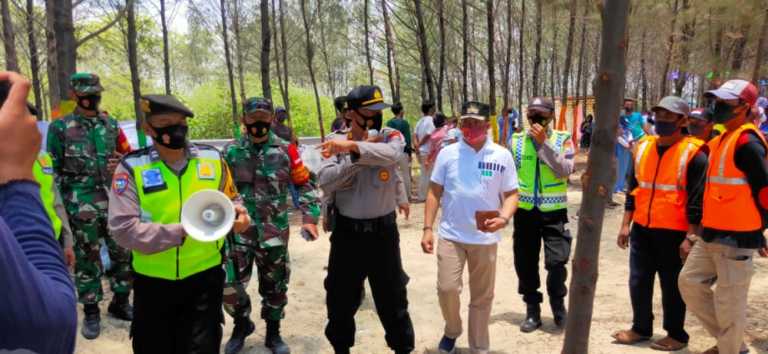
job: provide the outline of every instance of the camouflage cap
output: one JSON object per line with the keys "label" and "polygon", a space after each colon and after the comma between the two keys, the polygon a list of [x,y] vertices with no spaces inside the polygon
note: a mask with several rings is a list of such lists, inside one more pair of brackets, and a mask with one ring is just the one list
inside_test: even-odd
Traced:
{"label": "camouflage cap", "polygon": [[274,111],[273,105],[271,100],[266,98],[260,97],[252,97],[247,99],[243,104],[243,114],[247,115],[255,112],[260,111],[272,114]]}
{"label": "camouflage cap", "polygon": [[81,73],[76,73],[70,76],[70,83],[72,90],[79,94],[97,94],[103,92],[103,87],[101,86],[99,77],[95,74],[83,72],[79,72]]}

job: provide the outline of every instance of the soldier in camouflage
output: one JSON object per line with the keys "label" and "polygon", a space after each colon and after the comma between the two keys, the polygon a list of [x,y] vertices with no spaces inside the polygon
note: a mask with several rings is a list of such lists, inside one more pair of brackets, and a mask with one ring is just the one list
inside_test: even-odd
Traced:
{"label": "soldier in camouflage", "polygon": [[303,164],[295,146],[275,135],[269,128],[274,116],[272,102],[264,98],[249,98],[244,104],[244,114],[242,121],[249,134],[224,146],[225,160],[232,169],[235,182],[253,221],[250,228],[245,233],[235,235],[227,247],[227,281],[224,292],[224,309],[235,319],[235,328],[225,349],[226,353],[238,353],[243,347],[245,338],[254,331],[255,326],[249,317],[251,310],[250,298],[245,290],[251,276],[253,264],[258,268],[259,292],[262,298],[261,318],[266,321],[267,329],[265,344],[274,353],[290,353],[289,347],[280,338],[280,321],[284,316],[284,308],[287,302],[287,289],[290,273],[288,247],[289,230],[288,203],[289,186],[294,185],[298,191],[298,204],[303,217],[302,234],[311,240],[317,239],[317,224],[320,211],[318,198],[311,175]]}
{"label": "soldier in camouflage", "polygon": [[51,155],[58,188],[62,195],[74,237],[75,261],[75,277],[79,300],[84,306],[84,318],[81,332],[86,339],[94,339],[100,334],[100,317],[98,304],[103,296],[101,277],[105,272],[100,253],[102,242],[106,244],[113,265],[107,273],[114,296],[108,308],[109,313],[122,320],[131,321],[133,316],[129,298],[131,283],[130,253],[117,245],[109,235],[106,227],[108,200],[107,194],[113,173],[122,155],[131,149],[121,140],[122,134],[116,120],[98,109],[102,90],[98,76],[88,73],[77,73],[71,76],[71,97],[78,103],[74,112],[52,123],[49,128],[47,140],[47,150]]}

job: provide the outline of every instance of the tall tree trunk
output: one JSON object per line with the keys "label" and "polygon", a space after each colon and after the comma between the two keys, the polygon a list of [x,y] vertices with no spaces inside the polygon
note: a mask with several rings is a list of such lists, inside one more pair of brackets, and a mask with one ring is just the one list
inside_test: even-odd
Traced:
{"label": "tall tree trunk", "polygon": [[535,54],[533,66],[532,82],[533,92],[533,96],[539,96],[539,82],[540,78],[539,75],[541,60],[542,27],[542,0],[536,0],[536,33]]}
{"label": "tall tree trunk", "polygon": [[42,100],[40,76],[40,66],[38,54],[37,42],[35,36],[34,0],[27,0],[26,5],[26,20],[28,39],[30,65],[35,103],[35,107],[39,113],[38,120],[43,120],[45,117],[45,113],[42,107]]}
{"label": "tall tree trunk", "polygon": [[271,100],[272,98],[270,78],[270,56],[271,38],[269,22],[269,5],[268,0],[260,0],[261,24],[261,34],[262,40],[260,65],[262,89],[262,93],[264,97]]}
{"label": "tall tree trunk", "polygon": [[757,49],[752,77],[752,82],[757,83],[761,76],[761,70],[764,60],[763,58],[765,53],[766,48],[766,38],[768,38],[768,8],[766,8],[764,16],[764,21],[762,27],[760,36],[758,40]]}
{"label": "tall tree trunk", "polygon": [[233,28],[235,40],[235,52],[236,66],[239,89],[239,94],[241,102],[245,102],[246,98],[246,94],[244,72],[244,60],[240,19],[240,0],[233,0],[233,14],[232,18],[233,22]]}
{"label": "tall tree trunk", "polygon": [[159,0],[160,4],[160,12],[162,33],[163,45],[163,58],[164,70],[165,92],[166,95],[170,95],[172,91],[171,88],[170,60],[169,55],[169,44],[168,31],[166,17],[166,11],[165,0]]}
{"label": "tall tree trunk", "polygon": [[220,9],[222,25],[222,36],[224,47],[224,52],[228,78],[231,103],[231,112],[233,127],[233,136],[238,139],[240,135],[240,128],[238,116],[238,111],[233,69],[230,50],[228,29],[227,25],[226,4],[225,0],[220,0]]}
{"label": "tall tree trunk", "polygon": [[[320,33],[321,53],[323,57],[323,61],[326,67],[326,71],[328,82],[329,89],[332,96],[336,96],[336,92],[335,81],[333,75],[333,69],[332,65],[329,60],[328,52],[327,47],[327,40],[323,12],[323,4],[322,0],[317,0],[318,14],[317,13],[318,24],[320,29]],[[366,42],[367,45],[367,39]]]}
{"label": "tall tree trunk", "polygon": [[[290,112],[289,78],[289,72],[287,56],[287,45],[285,27],[285,7],[284,0],[279,0],[280,12],[279,20],[280,24],[280,39],[282,51],[283,77],[283,81],[285,86],[283,92],[284,105],[287,112]],[[293,127],[290,113],[288,117],[289,126]],[[322,123],[321,128],[322,130]]]}
{"label": "tall tree trunk", "polygon": [[387,57],[388,77],[393,98],[393,102],[399,102],[400,100],[399,73],[395,53],[395,42],[390,20],[387,0],[380,0],[383,14],[386,41]]}
{"label": "tall tree trunk", "polygon": [[433,74],[431,68],[428,42],[426,36],[426,30],[425,26],[421,0],[414,0],[415,9],[415,13],[417,21],[417,36],[419,44],[421,61],[422,72],[424,77],[426,86],[427,100],[434,103],[435,97],[435,93],[433,81]]}
{"label": "tall tree trunk", "polygon": [[660,85],[659,90],[659,97],[663,97],[667,95],[669,86],[667,82],[667,77],[669,70],[674,49],[675,37],[675,29],[677,20],[679,0],[675,0],[673,9],[672,14],[673,18],[672,18],[669,37],[668,36],[667,52],[663,68],[659,82]]}
{"label": "tall tree trunk", "polygon": [[744,22],[741,26],[740,31],[742,36],[735,40],[735,46],[733,58],[731,66],[732,75],[738,75],[742,68],[744,59],[744,54],[748,40],[748,35],[750,31],[750,23]]}
{"label": "tall tree trunk", "polygon": [[524,83],[526,82],[525,77],[524,42],[525,34],[526,8],[526,0],[521,0],[521,15],[519,19],[519,40],[518,47],[519,45],[518,70],[518,79],[517,77],[518,85],[518,114],[522,114],[523,96],[523,91]]}
{"label": "tall tree trunk", "polygon": [[581,91],[582,83],[587,81],[585,77],[586,71],[584,65],[584,57],[585,55],[584,50],[585,46],[587,29],[586,24],[586,18],[588,14],[589,3],[584,3],[584,10],[582,18],[580,19],[581,35],[579,49],[577,69],[577,76],[576,88],[575,86],[577,101],[581,96],[582,104],[582,119],[586,121],[586,85],[584,90]]}
{"label": "tall tree trunk", "polygon": [[438,14],[438,26],[440,47],[439,60],[439,67],[438,80],[436,89],[437,99],[437,106],[439,111],[443,111],[443,89],[446,67],[446,32],[445,27],[444,0],[437,0]]}
{"label": "tall tree trunk", "polygon": [[642,103],[642,110],[647,112],[648,102],[648,85],[646,67],[646,45],[647,31],[645,26],[642,33],[641,46],[641,58],[640,63],[641,67],[640,69],[641,81]]}
{"label": "tall tree trunk", "polygon": [[[679,76],[675,83],[675,95],[682,97],[684,87],[688,78],[688,68],[690,57],[690,44],[695,35],[696,18],[694,17],[684,23],[682,29],[682,33],[680,49],[680,63]],[[691,0],[683,0],[682,10],[687,13],[690,7],[689,3]]]}
{"label": "tall tree trunk", "polygon": [[468,24],[469,20],[468,15],[468,0],[461,0],[462,12],[462,49],[463,53],[462,70],[462,101],[464,102],[468,101],[468,78],[469,56],[469,31]]}
{"label": "tall tree trunk", "polygon": [[597,97],[598,104],[595,130],[589,155],[587,169],[582,178],[584,188],[579,220],[575,254],[572,262],[573,272],[570,288],[569,307],[569,315],[562,354],[581,354],[589,352],[588,347],[597,278],[601,235],[606,204],[611,196],[611,187],[615,178],[615,165],[613,157],[619,113],[625,83],[627,26],[629,0],[605,0],[602,14],[603,34]]}
{"label": "tall tree trunk", "polygon": [[494,14],[493,1],[486,1],[487,7],[488,45],[488,58],[487,62],[489,86],[489,101],[490,111],[492,119],[495,119],[496,111],[495,74],[495,66],[494,59],[495,61],[494,46]]}
{"label": "tall tree trunk", "polygon": [[0,13],[2,20],[2,30],[4,47],[5,51],[6,67],[7,71],[13,71],[18,72],[19,70],[18,58],[15,46],[15,32],[13,26],[8,0],[0,0]]}
{"label": "tall tree trunk", "polygon": [[555,98],[555,78],[557,77],[556,68],[557,58],[556,53],[557,55],[558,33],[559,27],[556,22],[558,18],[557,9],[558,9],[556,5],[553,5],[553,25],[554,29],[553,34],[553,38],[550,63],[550,77],[549,75],[550,83],[550,91],[549,95],[553,101]]}
{"label": "tall tree trunk", "polygon": [[69,78],[76,70],[76,54],[77,42],[74,35],[74,30],[72,10],[72,0],[51,0],[48,4],[53,5],[53,28],[56,46],[56,57],[57,81],[59,85],[59,95],[58,99],[53,107],[57,110],[59,100],[69,100]]}
{"label": "tall tree trunk", "polygon": [[279,34],[277,26],[278,9],[277,9],[275,0],[272,0],[272,7],[273,15],[271,18],[271,28],[273,36],[274,50],[274,58],[276,70],[275,75],[278,80],[278,84],[281,96],[283,100],[284,106],[287,99],[287,95],[286,97],[282,73],[281,52],[280,47]]}
{"label": "tall tree trunk", "polygon": [[51,112],[51,118],[58,118],[57,112],[53,111],[58,107],[61,94],[59,91],[60,87],[58,77],[58,67],[57,60],[56,39],[54,27],[55,8],[53,2],[56,0],[45,0],[46,20],[46,66],[48,81],[48,95],[49,105]]}
{"label": "tall tree trunk", "polygon": [[306,6],[307,0],[300,0],[301,14],[304,26],[306,43],[306,56],[308,69],[310,74],[310,78],[312,83],[315,97],[319,128],[321,136],[321,141],[324,142],[325,134],[320,99],[314,72],[313,63],[314,49],[312,39],[311,37],[310,24],[307,17],[307,11]]}
{"label": "tall tree trunk", "polygon": [[[511,107],[509,100],[511,87],[510,82],[511,72],[510,74],[512,57],[511,58],[513,36],[512,31],[512,0],[507,0],[506,13],[506,31],[507,33],[503,74],[504,76],[502,81],[503,83],[503,109],[507,109]],[[505,117],[506,122],[507,117]]]}
{"label": "tall tree trunk", "polygon": [[369,76],[369,85],[374,85],[374,78],[373,80],[374,73],[372,61],[372,56],[370,47],[369,34],[369,0],[364,0],[363,8],[364,16],[364,42],[365,48],[366,60]]}
{"label": "tall tree trunk", "polygon": [[138,66],[138,56],[137,51],[138,47],[135,8],[135,0],[127,0],[126,6],[127,8],[127,26],[126,41],[128,60],[131,80],[131,84],[137,132],[140,148],[146,147],[146,138],[141,127],[141,123],[144,117],[140,102],[141,95],[140,84],[140,80]]}
{"label": "tall tree trunk", "polygon": [[[565,113],[567,110],[569,82],[573,48],[573,41],[575,29],[575,23],[578,1],[576,0],[570,0],[569,17],[569,23],[566,47],[566,53],[563,70],[562,90],[561,99],[562,103],[560,117],[565,119]],[[574,109],[576,107],[574,103]],[[575,130],[577,127],[573,127]]]}

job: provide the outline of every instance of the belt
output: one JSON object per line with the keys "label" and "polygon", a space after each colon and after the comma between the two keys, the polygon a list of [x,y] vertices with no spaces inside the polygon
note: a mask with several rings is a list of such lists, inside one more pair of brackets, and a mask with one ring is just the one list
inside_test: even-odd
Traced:
{"label": "belt", "polygon": [[380,230],[381,228],[391,226],[396,224],[396,213],[394,211],[386,215],[377,218],[369,219],[360,219],[350,218],[340,214],[338,214],[336,226],[342,229],[346,229],[355,232],[372,232]]}

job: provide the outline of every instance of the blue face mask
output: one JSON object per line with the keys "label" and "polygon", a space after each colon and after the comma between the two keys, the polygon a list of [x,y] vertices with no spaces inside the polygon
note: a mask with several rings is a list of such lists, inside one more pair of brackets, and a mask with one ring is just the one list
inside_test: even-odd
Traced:
{"label": "blue face mask", "polygon": [[674,135],[679,129],[677,121],[673,122],[659,121],[655,121],[655,129],[657,134],[662,137]]}

